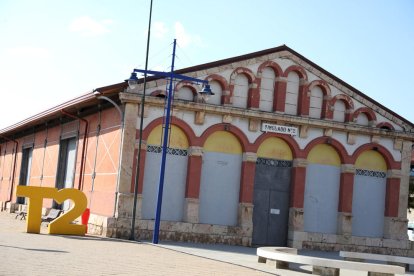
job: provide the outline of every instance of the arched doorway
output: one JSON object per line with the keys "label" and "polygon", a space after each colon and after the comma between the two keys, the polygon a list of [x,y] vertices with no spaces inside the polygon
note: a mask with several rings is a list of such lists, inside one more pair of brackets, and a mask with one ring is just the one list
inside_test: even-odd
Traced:
{"label": "arched doorway", "polygon": [[384,158],[379,152],[372,150],[368,150],[360,154],[355,163],[355,169],[356,167],[354,182],[352,208],[352,235],[356,236],[375,237],[382,237],[384,229],[385,194],[386,192],[386,178],[387,166]]}
{"label": "arched doorway", "polygon": [[307,159],[309,163],[306,170],[305,193],[304,198],[304,231],[309,232],[336,234],[337,230],[338,202],[339,198],[340,178],[341,168],[340,170],[341,162],[340,157],[335,149],[331,146],[327,144],[319,144],[312,148],[308,155]]}
{"label": "arched doorway", "polygon": [[[171,221],[182,221],[183,217],[188,157],[188,150],[189,144],[186,134],[178,127],[172,124],[170,132],[170,136],[169,147],[167,151],[165,178],[163,192],[163,198],[161,214],[161,219]],[[142,215],[143,219],[154,219],[155,215],[159,182],[161,157],[162,148],[161,147],[162,125],[159,125],[151,131],[147,140],[147,150],[145,163],[144,180],[142,196]]]}
{"label": "arched doorway", "polygon": [[199,217],[200,223],[204,223],[222,225],[228,225],[233,226],[237,225],[237,218],[239,198],[242,155],[242,148],[240,143],[236,137],[232,133],[225,131],[216,131],[209,136],[205,142],[203,148],[203,155],[199,201],[200,199]]}
{"label": "arched doorway", "polygon": [[253,229],[252,244],[257,245],[267,245],[286,246],[287,242],[288,227],[289,205],[291,174],[292,162],[293,156],[289,146],[284,140],[276,137],[270,137],[263,141],[258,148],[254,183],[253,212]]}

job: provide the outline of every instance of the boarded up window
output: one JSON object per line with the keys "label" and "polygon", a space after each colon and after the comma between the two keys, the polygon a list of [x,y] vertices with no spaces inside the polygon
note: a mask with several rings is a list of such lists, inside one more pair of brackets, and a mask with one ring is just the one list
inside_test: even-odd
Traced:
{"label": "boarded up window", "polygon": [[294,72],[290,72],[288,75],[287,89],[286,91],[285,112],[286,114],[297,115],[298,94],[299,92],[299,76]]}
{"label": "boarded up window", "polygon": [[356,123],[360,125],[368,126],[369,124],[369,120],[366,114],[364,113],[360,113],[357,118]]}
{"label": "boarded up window", "polygon": [[259,109],[265,111],[273,111],[274,92],[275,76],[275,75],[273,70],[269,68],[265,68],[262,73],[261,84]]}
{"label": "boarded up window", "polygon": [[222,89],[221,85],[216,81],[213,81],[209,83],[212,91],[215,94],[211,96],[210,97],[208,100],[209,105],[210,104],[221,105]]}
{"label": "boarded up window", "polygon": [[178,92],[178,99],[183,100],[190,101],[194,101],[194,96],[192,90],[188,87],[182,87]]}
{"label": "boarded up window", "polygon": [[236,76],[235,81],[233,99],[233,105],[234,107],[247,108],[247,101],[249,86],[248,80],[246,76],[242,74],[240,74]]}
{"label": "boarded up window", "polygon": [[311,89],[310,104],[309,116],[312,118],[321,118],[322,107],[323,101],[323,93],[322,89],[318,86],[316,86]]}
{"label": "boarded up window", "polygon": [[334,121],[343,122],[345,121],[345,116],[346,108],[345,103],[341,100],[337,100],[335,103],[334,107],[333,118]]}

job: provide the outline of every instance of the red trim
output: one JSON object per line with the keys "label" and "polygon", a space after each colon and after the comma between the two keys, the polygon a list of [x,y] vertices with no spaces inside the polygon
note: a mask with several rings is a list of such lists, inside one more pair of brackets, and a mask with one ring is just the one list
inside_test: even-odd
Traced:
{"label": "red trim", "polygon": [[290,207],[297,208],[303,208],[304,204],[305,183],[306,181],[306,167],[293,167],[291,176],[292,178],[291,182],[290,203]]}
{"label": "red trim", "polygon": [[222,91],[221,100],[221,104],[230,104],[230,90],[229,85],[226,79],[220,75],[216,74],[211,74],[213,75],[209,75],[205,80],[211,82],[215,81],[219,83],[221,87]]}
{"label": "red trim", "polygon": [[284,71],[283,76],[287,78],[289,73],[292,72],[294,72],[298,74],[300,79],[307,80],[308,80],[308,78],[305,69],[301,67],[296,65],[293,65],[289,67]]}
{"label": "red trim", "polygon": [[287,81],[276,81],[275,85],[274,96],[273,109],[274,111],[283,112],[285,111],[286,94],[287,86]]}
{"label": "red trim", "polygon": [[386,188],[385,208],[385,212],[384,215],[388,217],[398,217],[399,200],[400,184],[400,179],[398,178],[389,178],[387,179]]}
{"label": "red trim", "polygon": [[333,119],[333,116],[334,110],[331,110],[332,107],[333,109],[337,100],[344,102],[345,106],[346,106],[345,115],[345,122],[349,122],[350,120],[351,111],[354,109],[353,101],[352,100],[349,96],[342,94],[334,96],[329,102],[328,105],[327,114],[327,118],[329,119]]}
{"label": "red trim", "polygon": [[265,68],[271,68],[274,72],[276,77],[280,77],[283,75],[283,71],[279,65],[276,62],[272,61],[267,61],[263,63],[259,66],[259,67],[257,71],[257,75],[261,75],[261,74]]}
{"label": "red trim", "polygon": [[214,125],[213,125],[208,128],[204,131],[200,137],[197,145],[198,145],[202,146],[210,135],[217,131],[227,131],[233,134],[239,141],[242,147],[242,151],[245,152],[254,152],[254,148],[253,146],[248,140],[247,136],[240,129],[233,125],[222,123]]}
{"label": "red trim", "polygon": [[382,122],[376,125],[378,126],[375,127],[380,128],[388,128],[390,130],[395,130],[395,129],[392,124],[391,124],[387,122]]}
{"label": "red trim", "polygon": [[187,173],[186,182],[186,186],[185,197],[188,198],[199,198],[200,186],[201,181],[202,163],[202,156],[189,156],[188,159]]}
{"label": "red trim", "polygon": [[198,88],[199,90],[198,86],[193,83],[192,82],[183,80],[177,83],[174,88],[174,92],[178,92],[181,88],[187,87],[188,88],[192,91],[194,97],[195,96],[197,95]]}
{"label": "red trim", "polygon": [[[242,67],[237,67],[232,73],[230,77],[230,83],[229,87],[230,93],[230,97],[232,98],[234,94],[235,79],[237,75],[242,74],[246,76],[248,80],[249,84],[249,88],[247,98],[247,108],[257,108],[259,107],[260,95],[259,91],[260,91],[259,85],[260,85],[259,81],[250,69]],[[256,84],[256,88],[252,88],[253,84]]]}
{"label": "red trim", "polygon": [[151,92],[150,96],[152,96],[156,97],[160,95],[162,95],[164,98],[166,94],[164,90],[159,89],[157,90],[156,90],[152,92]]}
{"label": "red trim", "polygon": [[333,138],[331,137],[324,136],[316,138],[309,143],[308,144],[304,150],[304,156],[308,156],[309,152],[311,151],[313,147],[319,144],[327,144],[331,146],[336,150],[339,155],[341,160],[341,164],[353,164],[351,157],[348,154],[345,148],[340,142]]}
{"label": "red trim", "polygon": [[239,198],[239,202],[246,203],[253,203],[254,182],[256,165],[254,162],[244,161],[243,163],[242,161],[241,176],[241,180]]}
{"label": "red trim", "polygon": [[[171,125],[174,125],[178,127],[183,130],[184,134],[185,133],[190,145],[198,145],[198,140],[199,140],[196,136],[192,128],[184,121],[175,117],[171,117]],[[149,135],[153,129],[159,125],[162,125],[163,121],[162,117],[155,119],[147,125],[143,131],[143,140],[147,140]],[[137,131],[137,140],[139,137],[139,131]]]}
{"label": "red trim", "polygon": [[253,152],[257,152],[261,144],[267,139],[272,137],[276,137],[281,139],[287,143],[290,148],[292,152],[293,158],[303,158],[303,155],[301,150],[299,146],[296,141],[291,136],[283,135],[285,134],[272,133],[268,132],[270,133],[262,133],[256,140],[253,144]]}
{"label": "red trim", "polygon": [[346,172],[342,172],[340,178],[340,186],[339,197],[338,212],[345,212],[352,213],[352,203],[353,195],[354,177],[354,173]]}
{"label": "red trim", "polygon": [[370,144],[365,144],[356,149],[352,156],[351,157],[351,164],[355,164],[356,161],[360,154],[361,154],[365,151],[370,150],[375,150],[379,152],[384,158],[386,162],[388,170],[389,169],[401,169],[401,163],[394,160],[394,159],[391,154],[386,148],[381,145],[373,143],[368,143]]}
{"label": "red trim", "polygon": [[369,121],[376,121],[376,116],[375,114],[370,108],[366,107],[361,107],[354,111],[354,112],[351,117],[353,122],[357,122],[356,121],[360,113],[364,113],[368,118]]}
{"label": "red trim", "polygon": [[314,87],[320,87],[322,91],[323,95],[321,110],[321,118],[328,118],[327,115],[327,111],[329,110],[328,105],[328,101],[327,99],[331,97],[331,92],[328,83],[322,80],[315,80],[310,83],[309,83],[305,89],[306,94],[304,94],[304,98],[302,100],[307,102],[306,105],[308,107],[308,111],[307,113],[309,114],[310,105],[311,91]]}

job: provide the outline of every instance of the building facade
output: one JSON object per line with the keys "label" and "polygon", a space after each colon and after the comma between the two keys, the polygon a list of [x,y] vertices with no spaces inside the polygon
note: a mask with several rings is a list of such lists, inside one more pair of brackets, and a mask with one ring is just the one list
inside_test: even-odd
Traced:
{"label": "building facade", "polygon": [[[330,250],[361,250],[382,253],[408,255],[411,249],[407,236],[407,202],[413,135],[413,124],[375,101],[286,46],[183,69],[177,73],[208,80],[215,95],[206,103],[197,97],[198,86],[185,81],[174,83],[174,97],[161,218],[160,239],[215,243],[239,244],[249,246],[273,245]],[[140,114],[143,86],[132,89],[121,83],[97,89],[103,96],[96,98],[92,92],[1,131],[0,181],[0,200],[4,209],[13,210],[26,201],[15,196],[15,185],[28,185],[78,188],[85,192],[91,212],[89,231],[101,235],[124,238],[130,235],[135,182],[138,186],[136,235],[141,239],[149,239],[153,232],[160,167],[166,80],[153,78],[148,81],[144,113]],[[69,208],[70,204],[59,206],[46,200],[43,207]],[[137,165],[139,134],[142,126],[140,161]],[[122,105],[122,115],[105,98]]]}

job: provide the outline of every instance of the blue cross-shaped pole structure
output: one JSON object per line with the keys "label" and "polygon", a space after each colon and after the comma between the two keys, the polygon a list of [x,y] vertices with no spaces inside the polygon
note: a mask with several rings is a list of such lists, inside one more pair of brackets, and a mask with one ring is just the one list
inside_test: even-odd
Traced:
{"label": "blue cross-shaped pole structure", "polygon": [[[163,134],[162,156],[160,168],[160,174],[157,199],[157,204],[155,220],[153,237],[152,241],[154,244],[158,244],[160,221],[162,205],[163,190],[165,173],[166,161],[166,156],[167,152],[170,123],[171,112],[171,108],[173,93],[173,80],[176,79],[205,84],[203,90],[198,93],[203,96],[214,95],[211,90],[208,81],[177,74],[174,73],[175,52],[176,48],[176,39],[174,39],[173,48],[172,63],[170,72],[163,72],[147,70],[135,69],[133,71],[130,78],[128,81],[133,81],[137,82],[138,80],[136,73],[142,73],[152,75],[159,77],[164,77],[169,78],[169,84],[167,96],[164,133]],[[142,124],[140,127],[143,128]]]}

